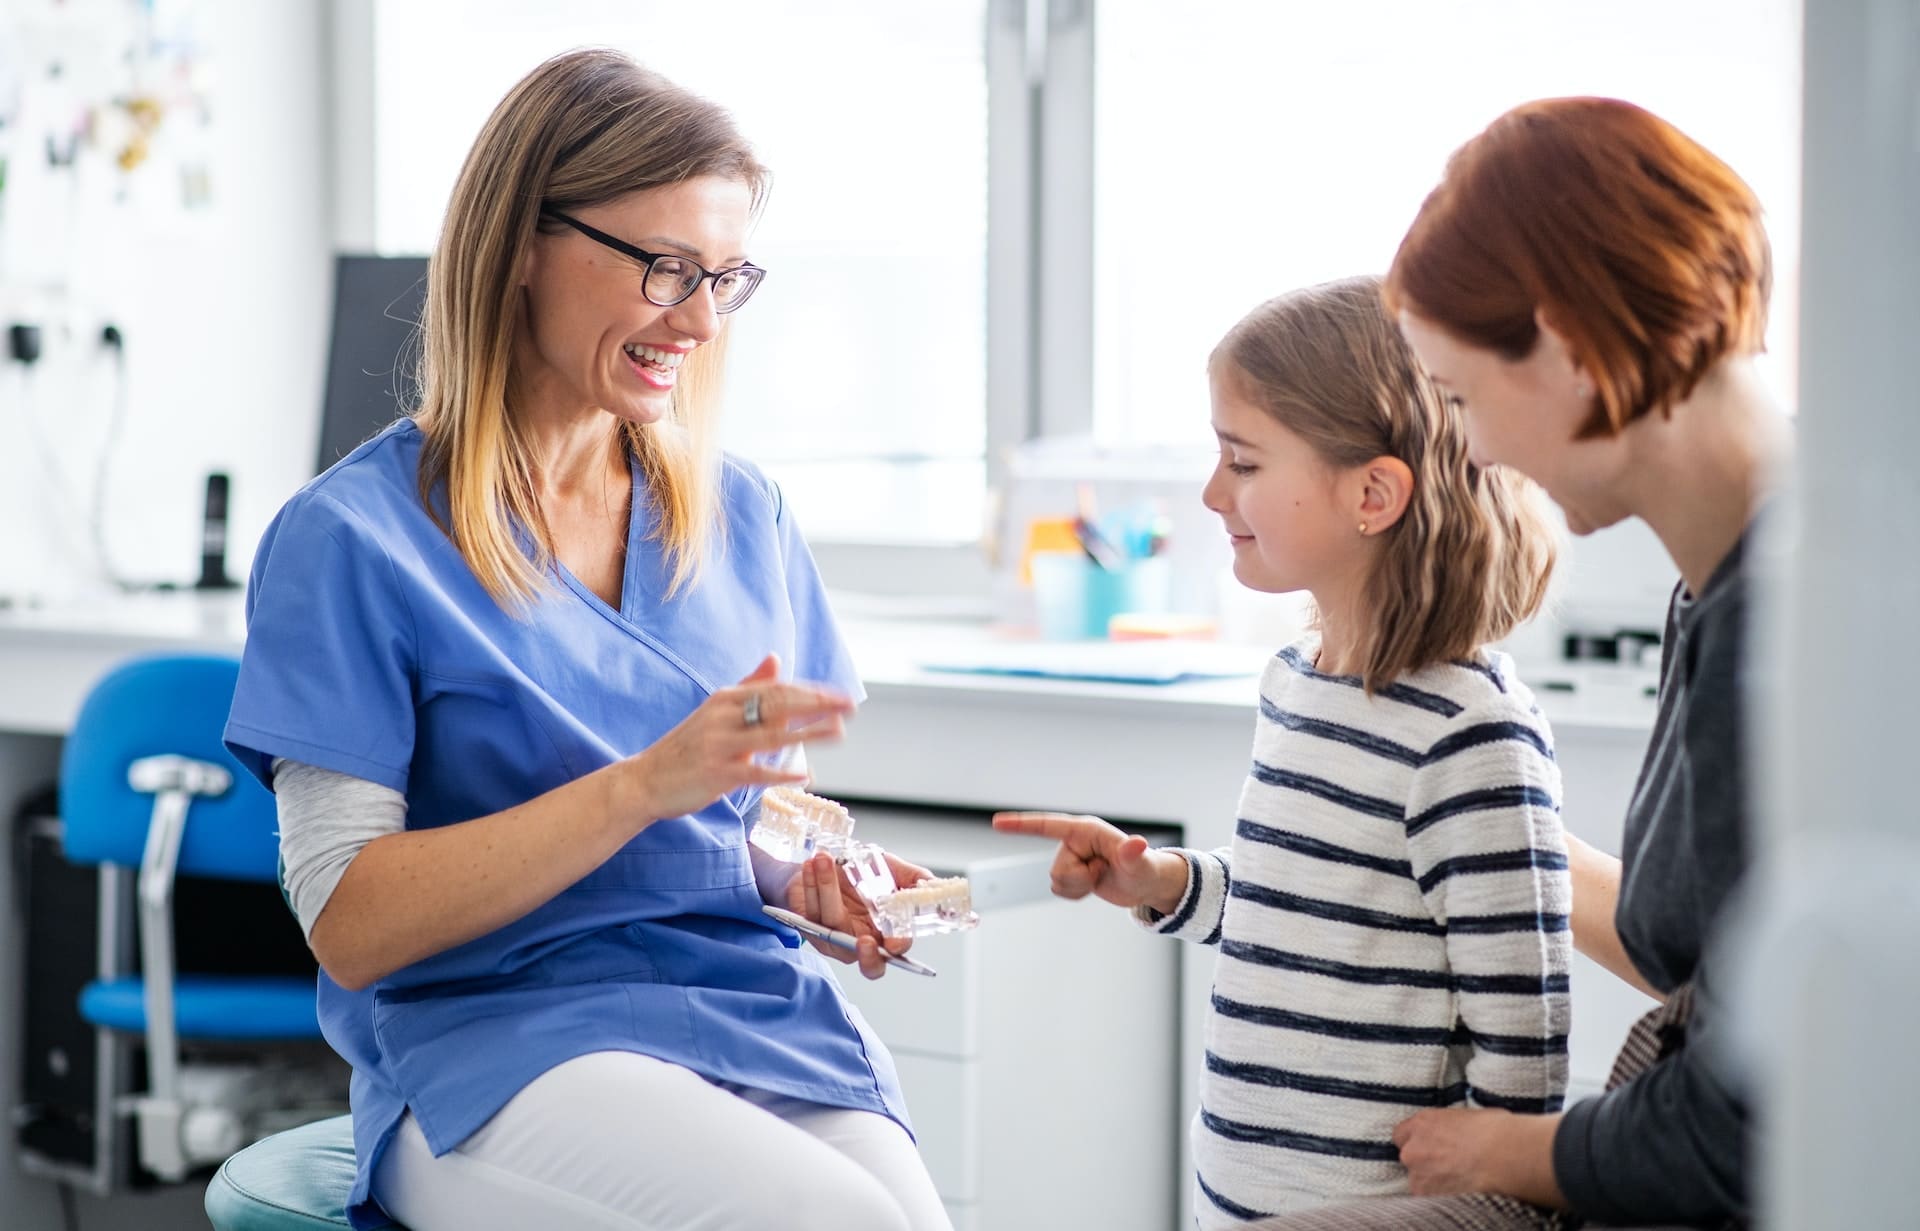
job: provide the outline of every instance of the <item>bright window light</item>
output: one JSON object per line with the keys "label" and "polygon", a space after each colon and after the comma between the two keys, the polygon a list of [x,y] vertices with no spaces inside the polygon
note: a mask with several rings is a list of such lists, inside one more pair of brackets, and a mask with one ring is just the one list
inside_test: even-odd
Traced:
{"label": "bright window light", "polygon": [[426,251],[432,245],[460,163],[486,116],[512,84],[547,56],[581,45],[611,45],[730,109],[773,173],[772,197],[749,250],[770,276],[732,325],[724,441],[781,480],[812,538],[962,542],[978,535],[985,498],[986,77],[983,48],[984,0],[901,5],[891,0],[705,0],[698,4],[637,0],[549,0],[533,5],[502,0],[384,0],[375,7],[375,226],[382,252]]}
{"label": "bright window light", "polygon": [[[1662,115],[1724,159],[1754,188],[1766,211],[1777,271],[1765,372],[1783,406],[1794,406],[1800,120],[1800,5],[1794,0],[1462,0],[1349,0],[1340,4],[1271,3],[1266,0],[1196,0],[1178,5],[1103,3],[1096,19],[1095,426],[1100,437],[1118,443],[1210,443],[1204,359],[1223,333],[1258,302],[1292,288],[1357,273],[1382,272],[1450,153],[1505,109],[1532,98],[1588,94],[1622,97]],[[1168,257],[1193,280],[1170,288]]]}

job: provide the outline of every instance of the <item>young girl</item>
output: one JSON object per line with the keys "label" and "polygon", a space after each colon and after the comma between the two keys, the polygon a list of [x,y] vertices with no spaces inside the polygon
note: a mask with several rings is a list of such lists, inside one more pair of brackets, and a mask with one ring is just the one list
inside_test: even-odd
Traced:
{"label": "young girl", "polygon": [[1552,532],[1526,479],[1473,465],[1460,430],[1383,310],[1378,279],[1356,278],[1302,290],[1261,305],[1225,336],[1208,363],[1220,461],[1202,496],[1232,539],[1236,578],[1259,591],[1310,590],[1318,611],[1317,634],[1279,651],[1263,676],[1252,763],[1232,847],[1217,851],[1155,850],[1097,818],[1023,812],[996,815],[997,828],[1059,839],[1055,892],[1127,906],[1152,931],[1221,948],[1207,1022],[1200,1111],[1193,1128],[1196,1224],[1212,1229],[1346,1199],[1408,1192],[1393,1136],[1398,1125],[1421,1109],[1466,1104],[1535,1111],[1559,1108],[1567,1076],[1569,889],[1551,733],[1505,655],[1484,650],[1539,607],[1554,557]]}

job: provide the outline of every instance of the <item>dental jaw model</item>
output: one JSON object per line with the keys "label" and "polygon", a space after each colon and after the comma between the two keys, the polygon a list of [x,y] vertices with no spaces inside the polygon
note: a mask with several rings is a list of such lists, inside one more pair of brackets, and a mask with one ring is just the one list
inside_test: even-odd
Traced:
{"label": "dental jaw model", "polygon": [[873,903],[873,915],[881,934],[888,936],[920,936],[967,929],[977,925],[979,917],[971,908],[970,886],[964,877],[926,879],[908,888],[896,889]]}
{"label": "dental jaw model", "polygon": [[881,846],[852,839],[854,820],[842,805],[792,787],[772,787],[763,794],[757,819],[748,840],[775,859],[799,864],[818,852],[826,852],[844,869],[856,891],[868,902],[877,930],[889,938],[910,938],[971,929],[980,919],[971,907],[970,888],[965,878],[931,878],[904,889],[897,886]]}
{"label": "dental jaw model", "polygon": [[777,787],[764,792],[757,821],[749,837],[750,841],[775,859],[789,863],[801,863],[821,849],[837,857],[850,841],[854,822],[847,810],[837,803],[791,787]]}

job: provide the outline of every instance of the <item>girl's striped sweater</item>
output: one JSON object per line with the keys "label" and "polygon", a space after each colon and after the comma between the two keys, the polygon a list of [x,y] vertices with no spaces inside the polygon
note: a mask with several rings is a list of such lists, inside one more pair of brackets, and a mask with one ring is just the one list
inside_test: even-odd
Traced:
{"label": "girl's striped sweater", "polygon": [[1566,1086],[1570,893],[1551,731],[1504,655],[1422,669],[1367,697],[1356,678],[1319,674],[1311,641],[1282,650],[1264,673],[1251,769],[1231,847],[1209,853],[1185,851],[1191,870],[1188,892],[1172,915],[1140,914],[1148,927],[1220,948],[1208,1017],[1200,1112],[1192,1128],[1198,1226],[1209,1229],[1349,1198],[1406,1192],[1406,1179],[1390,1137],[1397,1123],[1424,1108],[1471,1104],[1542,1113],[1559,1109]]}

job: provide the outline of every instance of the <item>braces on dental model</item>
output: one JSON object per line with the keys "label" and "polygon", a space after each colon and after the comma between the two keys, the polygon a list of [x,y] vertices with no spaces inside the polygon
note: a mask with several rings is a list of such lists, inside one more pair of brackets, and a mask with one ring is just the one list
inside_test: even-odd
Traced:
{"label": "braces on dental model", "polygon": [[842,805],[793,787],[773,787],[763,794],[758,818],[748,840],[778,861],[800,864],[816,852],[828,852],[845,871],[857,892],[869,903],[876,927],[884,937],[909,938],[970,929],[980,922],[971,905],[970,885],[964,877],[931,878],[904,889],[897,886],[880,845],[852,840],[853,817]]}

